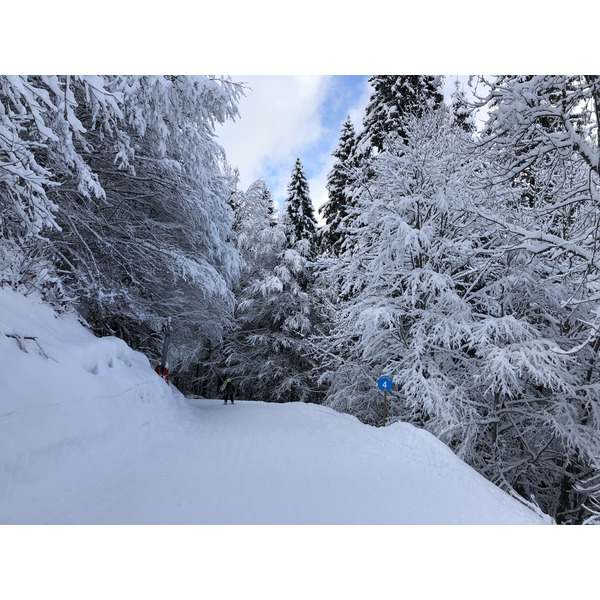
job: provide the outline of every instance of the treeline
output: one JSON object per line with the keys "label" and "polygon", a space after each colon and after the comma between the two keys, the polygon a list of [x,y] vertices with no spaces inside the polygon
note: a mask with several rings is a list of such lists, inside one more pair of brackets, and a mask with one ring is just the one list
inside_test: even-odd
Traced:
{"label": "treeline", "polygon": [[383,407],[375,382],[383,374],[393,377],[394,391],[388,395],[388,423],[401,420],[429,430],[483,475],[536,510],[552,515],[560,523],[600,523],[599,283],[600,163],[599,118],[600,76],[506,76],[477,81],[469,100],[458,86],[449,104],[444,104],[439,78],[424,76],[372,76],[373,92],[358,133],[349,119],[344,123],[328,184],[329,201],[320,209],[327,225],[318,228],[301,160],[294,165],[284,209],[279,216],[264,180],[242,192],[215,139],[214,124],[235,117],[241,87],[228,79],[203,77],[0,77],[0,283],[26,291],[34,289],[63,310],[76,310],[96,333],[117,335],[155,360],[160,356],[161,325],[171,315],[174,327],[170,357],[171,371],[188,377],[206,391],[224,376],[234,377],[241,394],[250,400],[320,402],[380,427]]}

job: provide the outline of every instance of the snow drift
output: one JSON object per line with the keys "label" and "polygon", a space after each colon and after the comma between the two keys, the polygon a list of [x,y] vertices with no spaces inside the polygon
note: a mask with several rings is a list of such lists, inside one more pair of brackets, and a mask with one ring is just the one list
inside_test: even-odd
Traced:
{"label": "snow drift", "polygon": [[457,458],[445,445],[431,435],[408,424],[397,423],[384,429],[366,426],[353,417],[311,404],[275,404],[239,401],[225,408],[220,400],[186,399],[155,374],[147,358],[116,338],[96,338],[71,315],[59,316],[40,300],[2,288],[0,302],[0,524],[540,524],[547,521],[504,493]]}

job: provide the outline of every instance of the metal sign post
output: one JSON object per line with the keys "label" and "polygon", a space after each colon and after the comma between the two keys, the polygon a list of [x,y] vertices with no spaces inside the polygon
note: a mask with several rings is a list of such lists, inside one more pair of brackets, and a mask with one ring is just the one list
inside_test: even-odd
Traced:
{"label": "metal sign post", "polygon": [[169,384],[169,370],[167,366],[168,354],[168,350],[170,338],[172,331],[171,317],[169,317],[167,321],[163,326],[162,330],[164,334],[163,345],[161,357],[161,364],[156,367],[155,371]]}
{"label": "metal sign post", "polygon": [[393,386],[393,380],[388,376],[381,376],[378,380],[378,388],[384,392],[384,405],[383,424],[384,428],[386,425],[386,421],[387,399],[387,392],[392,390]]}
{"label": "metal sign post", "polygon": [[169,317],[166,324],[163,325],[164,338],[163,345],[161,360],[161,367],[163,371],[167,363],[168,352],[168,348],[170,339],[171,331],[172,333],[171,317]]}

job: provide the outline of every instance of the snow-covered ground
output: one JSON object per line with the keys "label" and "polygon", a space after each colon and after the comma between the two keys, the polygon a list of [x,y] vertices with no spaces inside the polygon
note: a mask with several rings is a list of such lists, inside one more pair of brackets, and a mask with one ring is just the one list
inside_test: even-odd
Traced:
{"label": "snow-covered ground", "polygon": [[546,521],[480,476],[434,437],[407,424],[398,423],[385,428],[368,427],[352,417],[321,406],[237,401],[234,407],[213,399],[186,399],[156,375],[145,357],[116,338],[96,338],[71,317],[58,317],[41,301],[6,290],[0,290],[0,524],[540,524]]}

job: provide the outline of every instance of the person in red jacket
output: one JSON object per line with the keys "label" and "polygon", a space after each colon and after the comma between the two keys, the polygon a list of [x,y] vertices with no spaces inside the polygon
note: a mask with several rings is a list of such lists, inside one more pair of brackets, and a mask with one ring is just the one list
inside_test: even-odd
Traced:
{"label": "person in red jacket", "polygon": [[226,405],[229,398],[231,400],[231,404],[234,404],[234,394],[235,390],[230,378],[228,378],[227,381],[225,388],[224,405],[225,403]]}

